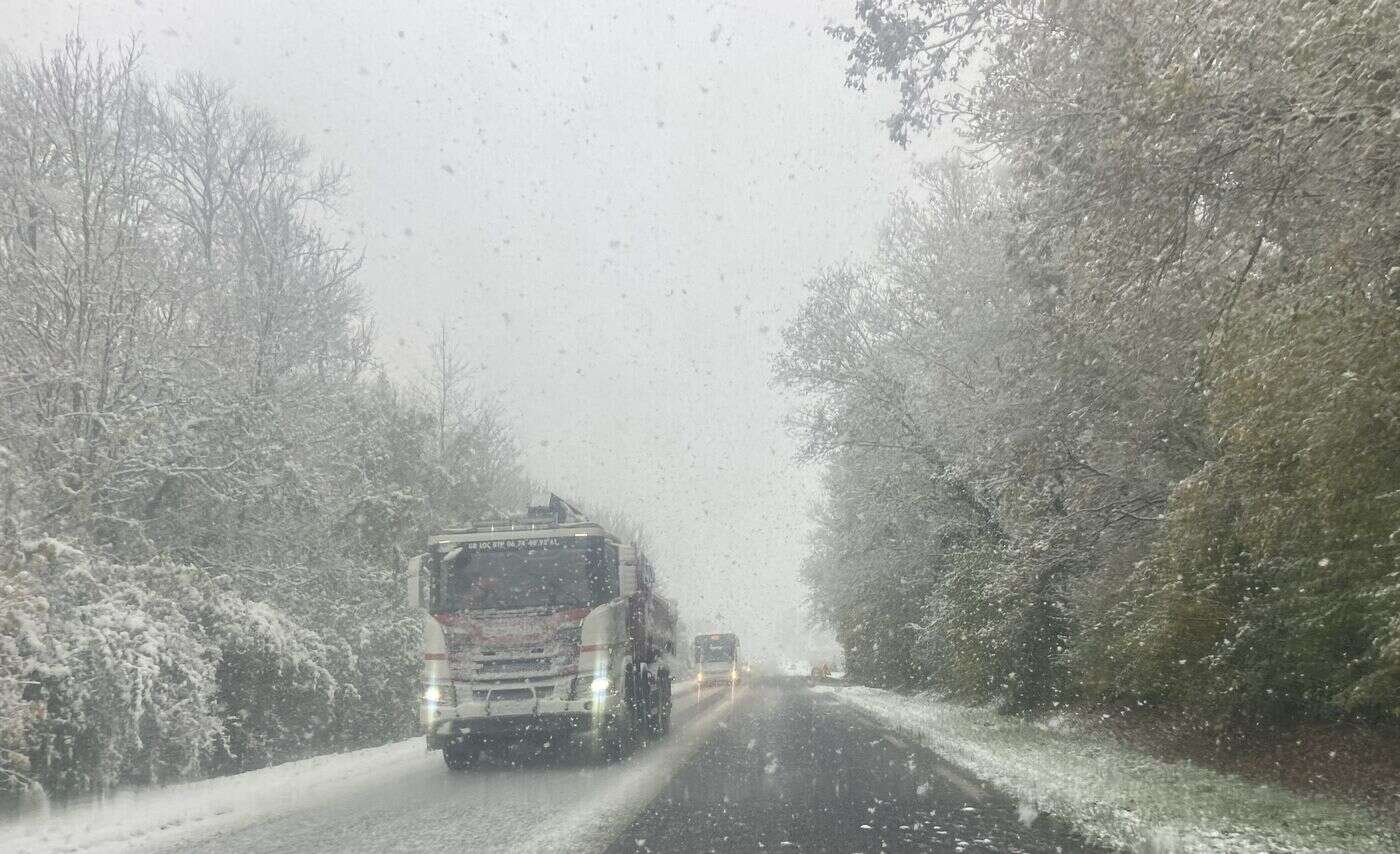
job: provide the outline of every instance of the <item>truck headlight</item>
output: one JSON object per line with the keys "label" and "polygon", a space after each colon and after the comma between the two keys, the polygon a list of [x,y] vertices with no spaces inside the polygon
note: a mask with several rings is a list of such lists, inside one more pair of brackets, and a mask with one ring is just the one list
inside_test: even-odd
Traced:
{"label": "truck headlight", "polygon": [[456,705],[456,688],[452,684],[436,683],[429,683],[423,688],[422,699],[425,705],[435,707],[441,705]]}

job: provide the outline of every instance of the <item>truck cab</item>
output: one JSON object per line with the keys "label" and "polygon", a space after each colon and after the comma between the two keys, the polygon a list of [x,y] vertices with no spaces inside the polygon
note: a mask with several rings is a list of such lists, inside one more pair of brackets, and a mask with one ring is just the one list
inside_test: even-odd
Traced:
{"label": "truck cab", "polygon": [[485,521],[431,535],[428,551],[410,564],[409,601],[424,610],[423,685],[420,719],[429,749],[442,749],[448,766],[458,769],[472,765],[483,752],[526,741],[548,744],[579,737],[610,757],[618,757],[640,738],[660,735],[667,728],[670,711],[670,657],[674,651],[675,609],[655,592],[654,570],[639,549],[620,541],[555,495],[546,503],[531,507],[524,517]]}

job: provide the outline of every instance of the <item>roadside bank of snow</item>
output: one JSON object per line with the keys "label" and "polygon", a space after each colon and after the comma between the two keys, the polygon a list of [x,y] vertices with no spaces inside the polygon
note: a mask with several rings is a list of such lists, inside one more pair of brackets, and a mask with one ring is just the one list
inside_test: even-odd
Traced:
{"label": "roadside bank of snow", "polygon": [[675,694],[673,734],[620,765],[564,762],[513,769],[486,768],[464,775],[447,771],[439,753],[428,752],[421,737],[377,747],[310,758],[229,776],[161,786],[120,789],[102,797],[84,797],[50,805],[38,800],[19,812],[0,813],[0,853],[36,854],[205,850],[402,850],[407,839],[413,848],[450,850],[470,838],[473,852],[600,850],[662,789],[672,774],[734,707],[719,693],[701,695],[683,686]]}
{"label": "roadside bank of snow", "polygon": [[930,749],[1025,802],[1027,807],[1065,817],[1092,839],[1137,852],[1231,852],[1325,852],[1365,854],[1400,851],[1400,839],[1365,810],[1338,802],[1302,797],[1275,787],[1257,785],[1186,763],[1165,763],[1101,736],[952,703],[927,695],[909,697],[869,687],[817,687],[813,691],[828,692],[896,729],[920,739]]}
{"label": "roadside bank of snow", "polygon": [[13,852],[116,851],[149,850],[327,802],[362,785],[366,778],[409,769],[433,767],[422,738],[344,753],[325,755],[233,775],[177,784],[118,790],[105,796],[86,797],[22,814],[0,817],[0,851]]}

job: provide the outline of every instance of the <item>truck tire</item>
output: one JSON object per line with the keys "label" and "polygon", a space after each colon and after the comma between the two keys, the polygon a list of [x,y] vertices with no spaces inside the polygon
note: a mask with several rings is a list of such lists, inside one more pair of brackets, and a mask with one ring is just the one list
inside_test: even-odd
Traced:
{"label": "truck tire", "polygon": [[620,699],[615,716],[599,733],[598,747],[603,761],[610,764],[622,761],[635,747],[645,723],[641,708],[644,698],[640,690],[640,680],[636,678],[636,666],[630,666],[626,669]]}
{"label": "truck tire", "polygon": [[668,670],[662,669],[655,676],[648,679],[645,708],[645,731],[648,738],[659,739],[666,733],[669,727],[670,699],[670,679]]}
{"label": "truck tire", "polygon": [[443,748],[444,762],[450,771],[459,772],[465,771],[477,765],[480,759],[481,749],[480,745],[469,743],[460,743],[454,744],[450,743]]}
{"label": "truck tire", "polygon": [[616,764],[627,758],[635,744],[636,734],[635,716],[625,711],[619,714],[619,718],[603,728],[598,734],[596,745],[596,755],[604,764]]}
{"label": "truck tire", "polygon": [[638,690],[636,706],[636,712],[641,738],[644,744],[656,736],[658,705],[655,679],[644,665],[638,665],[635,683]]}
{"label": "truck tire", "polygon": [[658,688],[659,710],[658,717],[657,736],[663,736],[669,732],[672,707],[672,682],[669,670],[664,669],[659,673]]}
{"label": "truck tire", "polygon": [[621,731],[608,731],[602,735],[601,754],[602,761],[607,764],[615,764],[625,760],[629,751],[628,740]]}

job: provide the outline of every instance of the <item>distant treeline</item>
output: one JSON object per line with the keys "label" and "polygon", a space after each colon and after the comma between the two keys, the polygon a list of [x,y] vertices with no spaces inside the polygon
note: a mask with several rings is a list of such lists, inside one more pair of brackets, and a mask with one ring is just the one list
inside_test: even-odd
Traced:
{"label": "distant treeline", "polygon": [[838,632],[852,677],[883,686],[929,686],[1019,711],[1075,701],[1185,706],[1221,722],[1358,716],[1400,718],[1400,4],[1357,0],[1243,0],[1232,2],[864,0],[852,26],[831,29],[850,49],[850,82],[894,81],[903,101],[888,127],[902,141],[946,121],[963,135],[964,158],[930,165],[892,214],[883,246],[871,262],[817,275],[777,366],[779,380],[810,395],[800,422],[812,455],[829,462],[818,540],[805,571],[816,613]]}
{"label": "distant treeline", "polygon": [[315,167],[308,148],[258,111],[241,107],[224,87],[192,75],[159,86],[139,73],[139,49],[104,52],[73,38],[61,50],[0,68],[0,795],[39,784],[56,793],[235,770],[408,734],[414,728],[419,624],[403,604],[398,568],[429,527],[524,501],[511,438],[467,390],[464,358],[454,353],[448,329],[434,337],[434,367],[415,389],[393,384],[375,367],[354,250],[331,239],[323,228],[342,183],[338,170]]}

